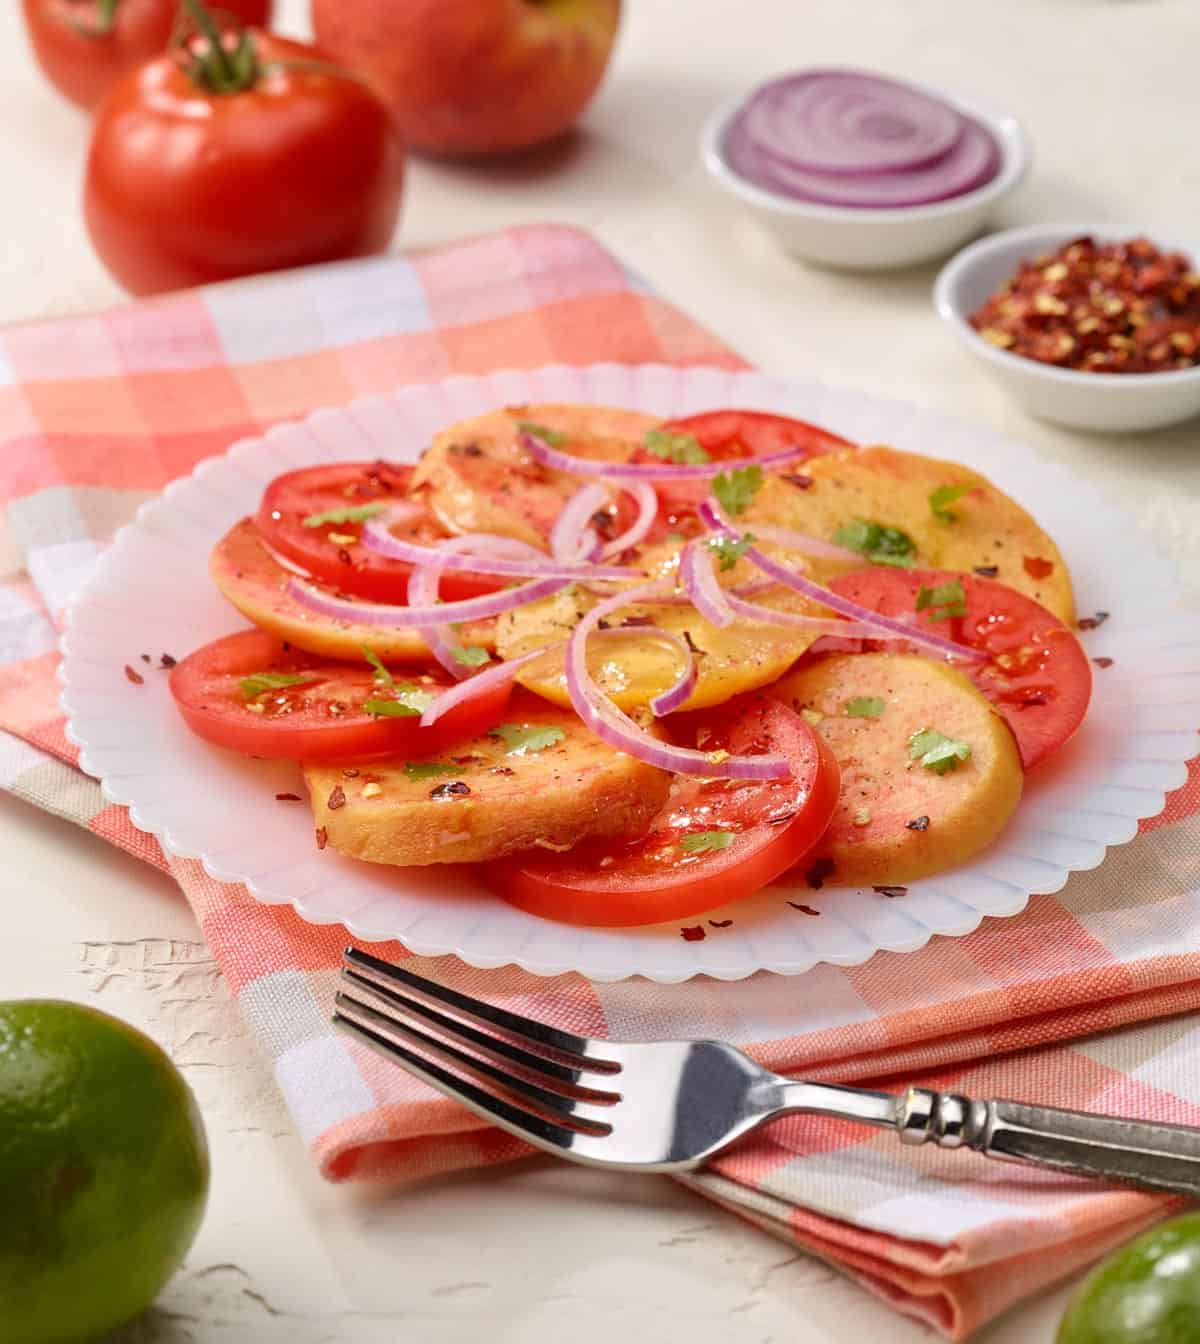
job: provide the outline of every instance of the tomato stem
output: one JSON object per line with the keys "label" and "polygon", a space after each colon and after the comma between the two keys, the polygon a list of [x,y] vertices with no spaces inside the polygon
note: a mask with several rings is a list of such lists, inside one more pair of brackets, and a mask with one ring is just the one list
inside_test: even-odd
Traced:
{"label": "tomato stem", "polygon": [[249,88],[256,82],[259,72],[254,46],[249,31],[239,29],[237,46],[231,51],[227,49],[220,29],[202,0],[183,0],[184,5],[209,48],[202,54],[190,49],[189,73],[198,84],[210,92],[221,94],[237,93]]}

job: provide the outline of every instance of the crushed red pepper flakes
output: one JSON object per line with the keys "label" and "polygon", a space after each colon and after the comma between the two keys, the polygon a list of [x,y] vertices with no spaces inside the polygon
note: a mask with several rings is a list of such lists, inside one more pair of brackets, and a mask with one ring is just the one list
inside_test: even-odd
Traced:
{"label": "crushed red pepper flakes", "polygon": [[1092,659],[1093,663],[1101,669],[1106,669],[1112,666],[1114,662],[1113,657],[1101,656],[1097,656]]}
{"label": "crushed red pepper flakes", "polygon": [[888,885],[880,886],[878,885],[873,887],[873,891],[885,897],[894,899],[906,896],[908,893],[908,887],[901,885]]}
{"label": "crushed red pepper flakes", "polygon": [[835,871],[835,865],[833,860],[827,857],[822,857],[815,860],[805,875],[806,882],[812,889],[817,890],[821,889],[826,879],[832,876]]}
{"label": "crushed red pepper flakes", "polygon": [[277,801],[294,801],[298,802],[303,801],[300,795],[293,793],[286,792],[284,793],[277,793],[275,797]]}
{"label": "crushed red pepper flakes", "polygon": [[169,670],[175,667],[178,661],[175,657],[167,653],[163,653],[160,657],[160,667],[165,670]]}
{"label": "crushed red pepper flakes", "polygon": [[708,923],[712,928],[719,929],[730,927],[733,923],[733,919],[728,919],[719,921],[709,920]]}
{"label": "crushed red pepper flakes", "polygon": [[1026,573],[1035,580],[1047,578],[1054,571],[1054,563],[1041,557],[1023,556],[1023,566]]}
{"label": "crushed red pepper flakes", "polygon": [[808,490],[814,485],[814,478],[808,475],[801,473],[782,473],[782,479],[802,490]]}
{"label": "crushed red pepper flakes", "polygon": [[126,664],[124,668],[124,673],[128,681],[136,685],[140,685],[144,684],[144,677],[139,673],[130,665]]}
{"label": "crushed red pepper flakes", "polygon": [[318,850],[323,850],[326,848],[328,837],[327,829],[323,826],[318,828],[315,833],[316,842]]}
{"label": "crushed red pepper flakes", "polygon": [[143,662],[149,664],[151,661],[151,656],[147,653],[143,653],[139,655]]}
{"label": "crushed red pepper flakes", "polygon": [[331,810],[337,810],[344,806],[346,802],[346,796],[344,790],[340,784],[333,787],[327,800],[327,807]]}
{"label": "crushed red pepper flakes", "polygon": [[815,917],[820,917],[820,912],[808,905],[800,903],[793,902],[789,900],[787,903],[791,908],[795,909],[808,916]]}
{"label": "crushed red pepper flakes", "polygon": [[341,771],[344,778],[356,778],[360,773],[358,769],[350,767],[352,768],[345,768]]}
{"label": "crushed red pepper flakes", "polygon": [[905,823],[907,829],[919,832],[923,832],[929,829],[930,819],[928,815],[921,815]]}
{"label": "crushed red pepper flakes", "polygon": [[681,927],[680,932],[684,941],[700,941],[706,938],[706,931],[702,925]]}
{"label": "crushed red pepper flakes", "polygon": [[1098,628],[1111,617],[1109,611],[1097,611],[1093,616],[1087,617],[1083,617],[1078,620],[1077,625],[1080,630],[1090,630]]}
{"label": "crushed red pepper flakes", "polygon": [[471,791],[470,786],[463,781],[456,780],[440,784],[431,789],[429,795],[431,799],[441,800],[469,795]]}
{"label": "crushed red pepper flakes", "polygon": [[991,565],[974,566],[974,573],[979,576],[993,579],[999,576],[999,566]]}
{"label": "crushed red pepper flakes", "polygon": [[969,320],[986,342],[1019,356],[1086,372],[1113,373],[1152,373],[1200,365],[1200,275],[1189,258],[1181,252],[1164,253],[1145,237],[1104,244],[1086,236],[1071,240],[1053,254],[1024,261],[1014,276],[997,290]]}

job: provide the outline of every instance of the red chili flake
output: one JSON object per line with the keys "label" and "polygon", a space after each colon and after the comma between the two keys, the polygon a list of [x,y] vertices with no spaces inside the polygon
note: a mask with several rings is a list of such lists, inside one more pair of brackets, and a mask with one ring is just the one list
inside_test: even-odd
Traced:
{"label": "red chili flake", "polygon": [[140,685],[144,684],[144,677],[131,666],[127,664],[124,668],[124,672],[127,680],[136,685]]}
{"label": "red chili flake", "polygon": [[1089,630],[1096,629],[1109,619],[1110,613],[1106,611],[1097,611],[1093,616],[1080,618],[1077,623],[1079,630]]}
{"label": "red chili flake", "polygon": [[318,850],[323,850],[326,848],[328,837],[327,829],[323,826],[318,828],[315,833],[316,842]]}
{"label": "red chili flake", "polygon": [[490,774],[505,776],[511,776],[515,774],[515,770],[510,767],[494,767],[489,770]]}
{"label": "red chili flake", "polygon": [[820,912],[808,905],[800,903],[796,903],[789,900],[787,904],[793,908],[808,916],[815,917],[820,917]]}
{"label": "red chili flake", "polygon": [[139,655],[143,662],[149,664],[151,661],[151,657],[148,653],[143,653]]}
{"label": "red chili flake", "polygon": [[999,566],[992,565],[984,565],[974,567],[974,573],[982,577],[995,579],[999,573]]}
{"label": "red chili flake", "polygon": [[352,558],[348,550],[344,546],[340,546],[337,551],[337,556],[338,560],[348,566],[353,564]]}
{"label": "red chili flake", "polygon": [[440,800],[450,798],[465,796],[471,793],[471,789],[465,782],[457,780],[437,785],[430,792],[429,797]]}
{"label": "red chili flake", "polygon": [[801,473],[781,473],[783,479],[801,490],[806,490],[812,488],[815,479],[808,475]]}
{"label": "red chili flake", "polygon": [[174,668],[177,664],[178,660],[168,653],[163,653],[160,658],[160,667],[167,670]]}
{"label": "red chili flake", "polygon": [[901,885],[887,885],[885,886],[874,886],[873,889],[876,893],[888,898],[899,898],[908,895],[908,887]]}
{"label": "red chili flake", "polygon": [[371,783],[380,783],[384,782],[384,776],[376,773],[369,772],[361,776],[364,784]]}
{"label": "red chili flake", "polygon": [[1026,572],[1032,579],[1039,580],[1048,577],[1054,570],[1053,562],[1040,557],[1023,556],[1023,566]]}
{"label": "red chili flake", "polygon": [[1092,659],[1095,665],[1102,669],[1106,669],[1112,666],[1114,662],[1113,658],[1105,656],[1097,656]]}
{"label": "red chili flake", "polygon": [[733,923],[733,919],[728,919],[720,921],[709,920],[708,922],[711,927],[719,929],[730,927]]}
{"label": "red chili flake", "polygon": [[825,880],[835,873],[835,864],[833,860],[827,857],[822,857],[815,860],[805,875],[805,879],[810,888],[818,890],[822,888]]}
{"label": "red chili flake", "polygon": [[284,793],[277,793],[275,797],[277,801],[303,801],[300,795],[294,793],[286,792]]}
{"label": "red chili flake", "polygon": [[930,820],[929,815],[921,815],[905,823],[907,829],[919,832],[924,832],[929,828]]}
{"label": "red chili flake", "polygon": [[350,767],[352,768],[343,768],[342,773],[343,777],[348,778],[355,778],[359,776],[360,771],[356,768]]}
{"label": "red chili flake", "polygon": [[346,802],[346,796],[344,790],[340,784],[333,787],[327,800],[327,807],[331,810],[337,810],[344,806]]}
{"label": "red chili flake", "polygon": [[698,926],[681,927],[680,931],[682,938],[686,941],[700,941],[706,938],[706,932],[703,926],[697,925]]}

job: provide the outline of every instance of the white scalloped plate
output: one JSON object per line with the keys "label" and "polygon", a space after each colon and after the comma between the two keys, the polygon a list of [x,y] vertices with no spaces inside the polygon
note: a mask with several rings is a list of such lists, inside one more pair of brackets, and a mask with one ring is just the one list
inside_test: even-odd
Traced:
{"label": "white scalloped plate", "polygon": [[[1098,866],[1108,845],[1125,842],[1184,780],[1200,722],[1200,617],[1171,607],[1176,581],[1169,564],[1092,485],[1038,459],[1029,448],[910,405],[843,390],[709,368],[599,365],[456,378],[314,415],[241,443],[172,485],[119,534],[70,613],[61,674],[69,737],[82,749],[81,766],[173,855],[199,858],[214,879],[244,883],[261,902],[290,904],[314,923],[341,923],[364,941],[398,939],[419,955],[453,954],[480,968],[513,963],[543,976],[573,970],[599,981],[641,976],[674,983],[698,974],[736,980],[760,970],[796,975],[819,963],[858,964],[879,950],[915,951],[934,935],[966,935],[986,916],[1015,916],[1033,894],[1060,890],[1071,872]],[[150,674],[136,687],[122,673],[141,651],[184,653],[243,624],[206,578],[208,550],[233,521],[253,510],[266,483],[283,469],[378,455],[412,460],[444,425],[500,405],[538,401],[606,403],[668,416],[725,405],[762,408],[822,423],[858,442],[881,442],[974,466],[1031,508],[1060,544],[1075,578],[1080,611],[1108,609],[1112,619],[1084,638],[1092,655],[1112,655],[1115,665],[1099,673],[1089,717],[1070,747],[1031,776],[1018,814],[999,840],[975,861],[934,879],[910,884],[906,898],[887,901],[869,890],[774,887],[713,916],[734,922],[697,943],[682,940],[678,923],[633,930],[579,930],[530,917],[489,896],[467,871],[443,868],[391,870],[316,851],[308,807],[276,803],[275,792],[300,791],[294,766],[241,759],[192,737],[172,709],[165,677]],[[787,906],[789,896],[821,912],[812,919]]]}

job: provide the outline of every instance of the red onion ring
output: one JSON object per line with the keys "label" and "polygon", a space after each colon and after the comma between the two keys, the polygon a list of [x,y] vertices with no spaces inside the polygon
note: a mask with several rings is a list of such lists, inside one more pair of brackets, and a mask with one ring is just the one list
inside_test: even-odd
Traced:
{"label": "red onion ring", "polygon": [[288,582],[286,591],[308,610],[338,620],[375,626],[415,628],[485,619],[553,594],[565,586],[564,580],[552,579],[531,581],[519,587],[460,601],[420,607],[363,602],[334,596],[294,577]]}
{"label": "red onion ring", "polygon": [[791,767],[784,756],[772,754],[753,756],[732,755],[715,761],[709,753],[661,742],[639,727],[595,683],[586,664],[587,639],[601,621],[622,606],[653,601],[671,588],[666,583],[653,583],[626,590],[598,604],[578,622],[568,641],[566,663],[567,687],[573,706],[586,726],[597,736],[618,749],[659,768],[683,774],[714,778],[771,779],[788,775]]}
{"label": "red onion ring", "polygon": [[[860,566],[863,557],[858,553],[819,538],[771,524],[760,524],[756,522],[752,525],[756,540],[768,542],[818,558],[837,559]],[[722,510],[718,501],[710,496],[706,502],[709,509],[725,528],[733,530],[734,526]]]}
{"label": "red onion ring", "polygon": [[[743,554],[762,571],[780,583],[853,620],[903,638],[913,644],[949,657],[969,661],[988,661],[988,655],[933,634],[926,630],[883,615],[830,591],[798,574],[760,551],[754,546],[749,546]],[[736,540],[737,534],[722,524],[705,502],[700,507],[700,513],[707,526]]]}
{"label": "red onion ring", "polygon": [[514,679],[521,668],[548,651],[551,645],[510,660],[496,663],[449,688],[434,698],[423,712],[418,726],[427,727],[438,721],[442,716],[457,704],[474,698],[489,689]]}
{"label": "red onion ring", "polygon": [[[435,660],[457,681],[469,676],[472,669],[455,658],[455,650],[461,647],[454,639],[449,625],[437,624],[418,627],[418,632],[427,644]],[[409,576],[407,593],[409,601],[413,607],[431,607],[439,604],[439,589],[444,566],[450,554],[443,554],[435,560],[416,566]]]}
{"label": "red onion ring", "polygon": [[[644,576],[640,571],[614,566],[589,566],[574,562],[566,563],[547,556],[526,543],[485,533],[467,534],[445,540],[434,546],[425,546],[396,537],[387,529],[392,519],[386,517],[369,521],[361,533],[364,546],[375,553],[417,565],[439,564],[442,569],[500,576],[573,579],[634,579]],[[523,558],[510,558],[499,553],[505,551],[515,554],[519,546]]]}
{"label": "red onion ring", "polygon": [[599,537],[591,523],[592,515],[609,504],[609,492],[603,485],[587,484],[579,488],[568,501],[554,523],[549,537],[551,553],[556,560],[566,563],[576,563],[593,557],[600,549]]}
{"label": "red onion ring", "polygon": [[604,545],[603,558],[615,556],[643,541],[650,531],[657,516],[660,502],[657,492],[649,482],[640,480],[622,481],[621,488],[632,496],[638,507],[638,515],[626,531]]}
{"label": "red onion ring", "polygon": [[717,578],[711,550],[707,544],[707,539],[698,539],[686,543],[682,553],[679,570],[680,578],[686,594],[702,617],[715,627],[723,628],[735,622],[735,613]]}
{"label": "red onion ring", "polygon": [[649,464],[631,463],[617,463],[581,458],[559,451],[532,434],[523,431],[519,437],[521,444],[536,460],[553,469],[576,475],[593,476],[615,482],[693,479],[708,480],[727,470],[757,466],[765,468],[781,465],[809,455],[808,448],[798,446],[757,457],[744,458],[733,461],[698,464],[678,464],[667,462]]}
{"label": "red onion ring", "polygon": [[907,84],[862,72],[832,69],[806,71],[773,80],[756,91],[736,118],[747,138],[758,150],[799,171],[837,176],[850,176],[913,171],[941,159],[960,141],[966,121],[951,105]]}
{"label": "red onion ring", "polygon": [[762,624],[795,629],[823,636],[830,636],[884,640],[897,638],[860,622],[837,618],[824,618],[771,608],[743,600],[733,593],[727,593],[727,599],[734,614],[747,620]]}

